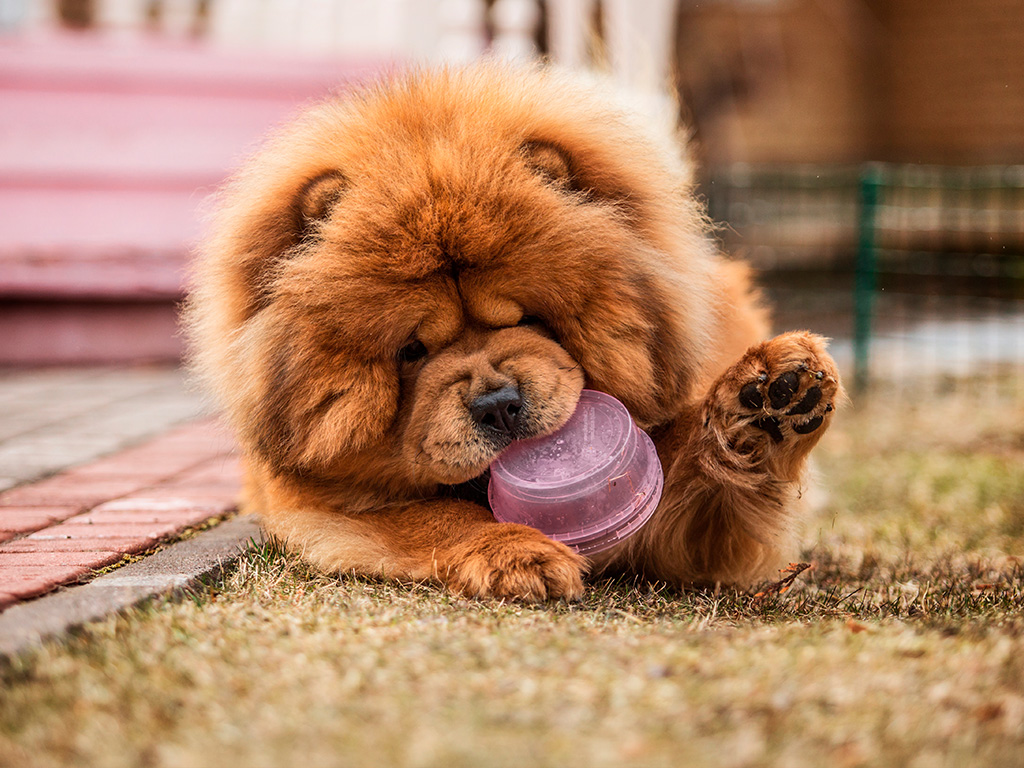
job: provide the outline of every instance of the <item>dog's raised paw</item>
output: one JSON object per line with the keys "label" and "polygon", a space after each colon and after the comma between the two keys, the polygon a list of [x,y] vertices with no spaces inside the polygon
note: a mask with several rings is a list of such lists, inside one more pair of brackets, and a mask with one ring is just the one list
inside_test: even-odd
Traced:
{"label": "dog's raised paw", "polygon": [[787,425],[795,435],[809,435],[823,425],[825,415],[835,409],[832,400],[835,394],[834,377],[825,382],[826,372],[822,370],[811,370],[811,366],[802,364],[795,370],[785,371],[769,382],[767,374],[761,374],[756,381],[750,382],[740,389],[739,400],[742,406],[757,414],[751,423],[768,434],[775,443],[781,443],[786,439],[785,429]]}
{"label": "dog's raised paw", "polygon": [[753,347],[717,381],[710,399],[706,422],[720,431],[729,446],[744,455],[766,456],[773,451],[809,449],[808,438],[817,436],[827,424],[843,393],[835,363],[827,352],[825,338],[806,332],[790,332]]}

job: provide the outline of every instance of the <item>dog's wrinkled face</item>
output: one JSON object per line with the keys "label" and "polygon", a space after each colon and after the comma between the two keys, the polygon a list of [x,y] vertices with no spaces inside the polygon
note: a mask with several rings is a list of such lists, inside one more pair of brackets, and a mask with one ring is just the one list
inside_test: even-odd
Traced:
{"label": "dog's wrinkled face", "polygon": [[573,410],[583,384],[583,370],[550,335],[537,330],[529,316],[523,316],[527,324],[494,330],[472,330],[415,369],[416,363],[409,363],[409,374],[403,377],[403,399],[413,404],[404,425],[403,448],[405,457],[441,483],[459,483],[480,475],[500,451],[513,440],[546,434],[564,423]]}
{"label": "dog's wrinkled face", "polygon": [[[559,341],[557,328],[571,316],[557,296],[548,236],[536,230],[546,205],[572,194],[567,158],[559,149],[531,141],[512,148],[502,169],[513,193],[491,176],[451,167],[460,161],[449,141],[439,137],[435,151],[450,151],[446,168],[396,169],[391,189],[376,180],[364,191],[344,173],[331,171],[305,184],[296,203],[307,234],[278,265],[272,284],[265,285],[268,317],[280,311],[305,330],[281,341],[289,351],[280,355],[282,369],[302,365],[301,384],[294,374],[278,379],[277,407],[266,408],[265,415],[278,423],[262,432],[273,437],[262,447],[269,458],[284,463],[317,464],[333,454],[332,443],[350,450],[362,446],[390,453],[415,485],[457,484],[479,476],[511,441],[548,434],[569,419],[584,384],[584,368]],[[445,191],[441,183],[476,177],[463,189]],[[315,403],[312,412],[286,414],[298,402]],[[308,398],[296,397],[297,386],[319,390]],[[529,261],[547,262],[542,270],[523,272]],[[431,182],[419,186],[405,176],[418,173]],[[296,435],[293,427],[308,423],[310,435]],[[303,447],[301,456],[281,452],[288,446]],[[401,189],[406,199],[395,200],[394,189]],[[291,440],[280,438],[291,427]]]}
{"label": "dog's wrinkled face", "polygon": [[[601,135],[603,116],[535,73],[515,82],[506,74],[485,71],[472,78],[415,81],[347,107],[329,106],[314,112],[261,155],[230,189],[220,215],[221,233],[212,239],[192,324],[209,368],[233,374],[217,383],[245,446],[276,471],[314,477],[349,476],[414,493],[476,478],[511,441],[549,433],[569,419],[584,385],[606,391],[622,400],[642,426],[670,419],[699,368],[702,311],[700,243],[678,228],[680,193],[678,182],[648,146],[621,147]],[[694,249],[692,264],[664,244],[687,244]]]}

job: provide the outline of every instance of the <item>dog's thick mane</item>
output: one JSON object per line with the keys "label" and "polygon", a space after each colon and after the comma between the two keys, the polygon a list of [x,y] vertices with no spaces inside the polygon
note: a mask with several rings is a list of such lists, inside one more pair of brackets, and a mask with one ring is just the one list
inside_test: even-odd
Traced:
{"label": "dog's thick mane", "polygon": [[[190,343],[192,366],[239,429],[251,418],[252,390],[246,383],[254,380],[247,340],[271,298],[275,278],[290,255],[299,254],[318,229],[304,218],[303,209],[344,201],[346,186],[359,184],[366,162],[403,166],[402,154],[410,145],[429,143],[432,135],[444,134],[447,140],[485,125],[493,133],[495,146],[542,142],[566,152],[575,191],[631,220],[650,247],[644,258],[652,262],[621,281],[646,299],[638,304],[663,326],[652,345],[665,348],[652,372],[668,386],[657,403],[645,403],[637,417],[649,425],[672,418],[671,401],[685,396],[701,375],[714,342],[712,266],[717,262],[702,209],[692,194],[692,165],[665,127],[647,125],[622,105],[610,83],[541,65],[516,66],[487,61],[472,67],[390,73],[343,96],[323,101],[271,137],[221,192],[209,223],[210,234],[197,254],[185,324]],[[502,168],[494,168],[495,155],[483,154],[476,175],[465,179],[469,191],[473,184],[502,185]],[[396,232],[362,230],[365,239],[376,238],[385,255]],[[310,206],[305,192],[319,188],[319,198]],[[443,145],[439,143],[434,163],[444,166]],[[411,205],[396,191],[394,205]],[[424,188],[437,189],[437,180],[425,180]],[[605,245],[595,239],[594,254]]]}

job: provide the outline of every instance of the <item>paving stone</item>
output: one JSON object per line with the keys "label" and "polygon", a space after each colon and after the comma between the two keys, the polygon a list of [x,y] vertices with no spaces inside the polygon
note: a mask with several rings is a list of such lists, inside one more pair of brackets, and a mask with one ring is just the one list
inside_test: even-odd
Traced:
{"label": "paving stone", "polygon": [[25,537],[20,539],[0,543],[0,554],[9,553],[73,552],[101,552],[134,553],[150,547],[152,543],[150,539],[125,537],[89,538],[33,539]]}
{"label": "paving stone", "polygon": [[0,495],[0,507],[29,507],[76,506],[87,509],[106,500],[122,496],[139,489],[139,482],[131,478],[98,479],[74,478],[61,474],[40,482],[15,488]]}
{"label": "paving stone", "polygon": [[92,511],[76,518],[68,524],[81,525],[138,524],[159,525],[169,524],[184,527],[203,521],[211,517],[210,509],[178,506],[171,509],[159,510],[141,511],[116,510]]}
{"label": "paving stone", "polygon": [[14,457],[8,458],[0,457],[0,464],[7,476],[0,478],[0,493],[21,483],[42,477],[69,464],[63,463],[58,463],[50,456],[30,456],[17,453]]}
{"label": "paving stone", "polygon": [[[142,552],[188,528],[232,510],[241,484],[241,471],[230,432],[216,419],[202,413],[199,398],[184,389],[182,372],[164,368],[138,369],[101,368],[38,371],[13,374],[0,372],[0,592],[0,637],[24,636],[24,625],[12,619],[48,612],[55,626],[72,627],[84,615],[77,601],[64,597],[103,581],[101,600],[89,591],[90,615],[98,616],[136,600],[178,588],[194,576],[162,573],[158,554],[153,566],[131,571],[128,565],[114,582],[101,577],[84,586],[70,586],[129,553]],[[189,544],[196,553],[204,548],[192,540],[217,541],[240,530],[232,520],[168,550]],[[258,533],[254,521],[242,523],[250,538]],[[32,600],[56,589],[56,595]],[[237,553],[240,538],[231,544]]]}
{"label": "paving stone", "polygon": [[[0,550],[0,573],[9,568],[35,568],[41,566],[51,569],[62,567],[77,567],[82,566],[93,569],[102,567],[120,558],[120,554],[110,551],[92,550],[83,552],[74,550],[47,552],[9,552]],[[61,583],[57,581],[55,585]]]}
{"label": "paving stone", "polygon": [[235,480],[220,482],[195,483],[186,478],[182,478],[165,482],[147,491],[156,494],[178,495],[185,493],[191,498],[216,500],[225,499],[233,501],[237,499],[241,485],[240,481]]}
{"label": "paving stone", "polygon": [[218,444],[210,444],[196,446],[169,441],[159,440],[124,450],[111,458],[127,465],[158,469],[162,477],[169,477],[185,471],[215,456],[225,453],[227,449]]}
{"label": "paving stone", "polygon": [[222,483],[241,484],[243,477],[241,464],[237,457],[232,455],[222,455],[201,463],[184,472],[180,477],[176,478],[174,482],[185,482],[200,485],[211,483],[218,484]]}
{"label": "paving stone", "polygon": [[167,467],[153,460],[150,456],[135,457],[130,453],[133,449],[126,450],[68,470],[67,474],[75,478],[104,480],[129,478],[140,481],[138,486],[152,485],[176,476],[182,470]]}
{"label": "paving stone", "polygon": [[[112,613],[125,610],[147,599],[177,593],[219,573],[237,558],[240,553],[261,536],[257,522],[249,515],[238,517],[190,539],[171,546],[153,556],[103,575],[84,585],[61,590],[51,596],[20,604],[9,602],[0,617],[0,655],[12,656],[55,636]],[[4,585],[0,590],[0,609],[11,594],[19,595]]]}
{"label": "paving stone", "polygon": [[91,508],[89,501],[73,497],[77,494],[53,493],[46,491],[38,492],[33,489],[31,485],[22,485],[7,492],[0,496],[0,511],[9,509],[13,510],[42,509],[54,510],[58,509],[71,510],[67,517]]}
{"label": "paving stone", "polygon": [[167,367],[144,368],[82,368],[8,372],[0,373],[0,466],[10,482],[0,486],[0,490],[41,477],[72,465],[81,464],[124,447],[203,414],[200,397],[186,389],[182,371]]}
{"label": "paving stone", "polygon": [[52,522],[66,519],[76,513],[80,507],[76,504],[64,504],[60,505],[23,505],[0,506],[0,520],[13,519],[23,514],[30,515],[40,515],[49,518]]}
{"label": "paving stone", "polygon": [[68,518],[76,514],[80,511],[76,506],[51,506],[49,507],[0,507],[0,531],[23,533],[36,531]]}
{"label": "paving stone", "polygon": [[187,526],[177,521],[165,522],[127,522],[77,523],[72,520],[30,534],[28,538],[39,540],[46,539],[73,539],[77,538],[90,539],[118,538],[146,539],[153,543],[182,529]]}
{"label": "paving stone", "polygon": [[31,512],[20,512],[16,515],[6,515],[7,510],[0,509],[0,531],[13,535],[31,533],[47,527],[54,523],[55,519],[43,514]]}
{"label": "paving stone", "polygon": [[[0,424],[0,442],[38,429],[47,425],[51,420],[33,412],[6,414]],[[0,403],[0,408],[5,407],[4,403]],[[24,406],[18,404],[19,408]]]}
{"label": "paving stone", "polygon": [[69,454],[58,454],[43,451],[32,453],[15,450],[12,455],[5,455],[4,451],[0,448],[0,465],[11,481],[7,487],[11,487],[40,478],[87,459],[77,453]]}
{"label": "paving stone", "polygon": [[87,453],[93,451],[107,451],[120,446],[124,439],[99,428],[95,430],[78,428],[67,420],[59,420],[11,442],[17,443],[17,448],[29,453],[50,452],[61,455],[69,455],[75,453]]}
{"label": "paving stone", "polygon": [[135,494],[98,505],[94,511],[106,512],[111,511],[162,511],[185,510],[206,510],[210,515],[219,514],[233,507],[238,495],[238,489],[230,490],[222,488],[212,490],[194,489],[187,486],[157,486]]}
{"label": "paving stone", "polygon": [[143,513],[154,513],[188,511],[200,509],[214,513],[222,511],[231,506],[232,500],[231,495],[223,492],[213,494],[191,493],[187,487],[167,488],[158,487],[144,492],[100,504],[92,510],[92,514]]}
{"label": "paving stone", "polygon": [[46,565],[4,566],[0,563],[0,583],[5,592],[24,598],[34,597],[51,591],[59,586],[75,581],[90,573],[94,569],[85,565]]}

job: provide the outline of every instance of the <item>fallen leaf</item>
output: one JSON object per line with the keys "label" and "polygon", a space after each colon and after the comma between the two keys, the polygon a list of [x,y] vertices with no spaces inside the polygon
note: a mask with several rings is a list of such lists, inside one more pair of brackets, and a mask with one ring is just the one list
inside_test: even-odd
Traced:
{"label": "fallen leaf", "polygon": [[1002,703],[994,702],[978,706],[973,713],[974,717],[981,722],[988,722],[997,718],[1003,714],[1003,708]]}
{"label": "fallen leaf", "polygon": [[870,628],[863,624],[852,619],[848,619],[846,626],[852,633],[857,634],[864,632],[870,632]]}

